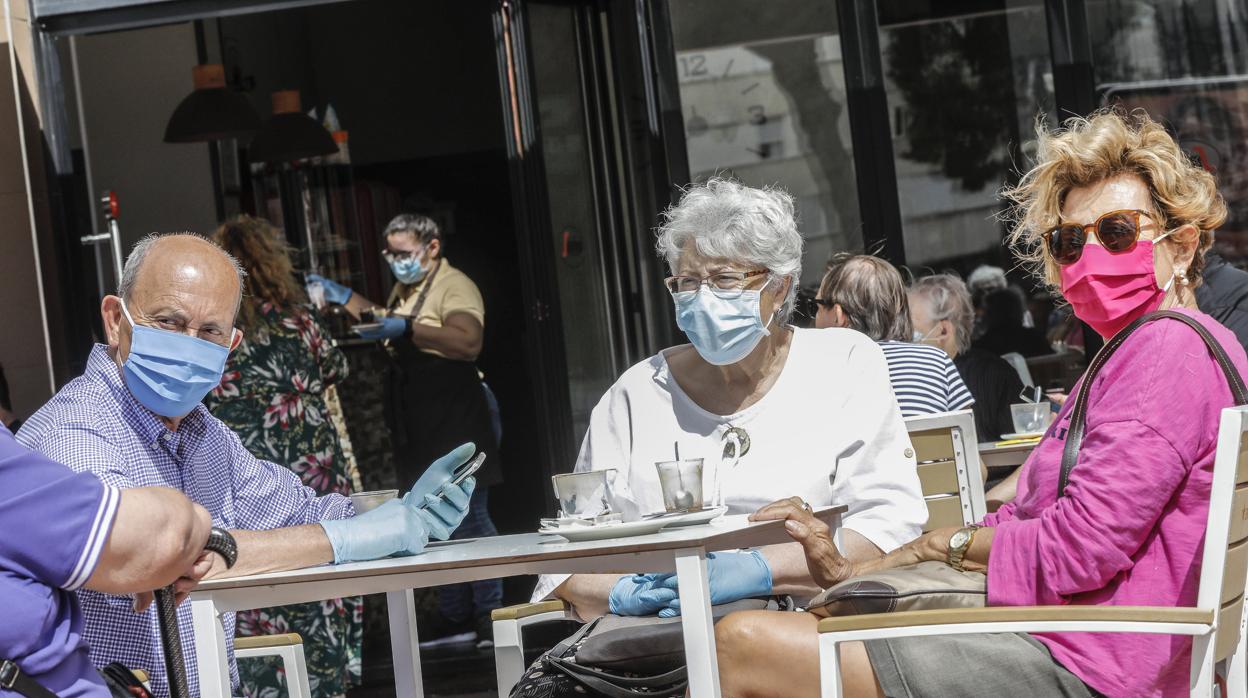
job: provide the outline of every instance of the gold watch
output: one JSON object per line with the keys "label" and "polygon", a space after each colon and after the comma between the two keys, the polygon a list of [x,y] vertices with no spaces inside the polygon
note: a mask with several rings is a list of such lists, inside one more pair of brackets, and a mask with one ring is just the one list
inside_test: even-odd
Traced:
{"label": "gold watch", "polygon": [[948,544],[947,562],[950,566],[959,571],[965,571],[963,565],[964,558],[973,543],[974,535],[981,526],[977,525],[972,525],[957,530],[951,537]]}

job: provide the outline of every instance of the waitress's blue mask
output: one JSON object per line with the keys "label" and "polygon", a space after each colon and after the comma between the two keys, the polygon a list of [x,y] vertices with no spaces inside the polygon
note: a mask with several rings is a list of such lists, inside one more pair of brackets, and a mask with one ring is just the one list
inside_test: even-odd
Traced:
{"label": "waitress's blue mask", "polygon": [[396,279],[402,283],[409,285],[419,283],[426,275],[429,270],[422,265],[418,257],[414,256],[404,259],[394,259],[388,262]]}
{"label": "waitress's blue mask", "polygon": [[219,384],[229,353],[229,348],[195,337],[136,324],[130,315],[123,300],[122,309],[132,328],[132,334],[129,353],[122,367],[126,385],[139,403],[156,414],[170,418],[181,417],[191,412],[209,392]]}
{"label": "waitress's blue mask", "polygon": [[704,360],[713,365],[726,365],[738,362],[749,354],[770,331],[760,318],[761,291],[744,289],[737,298],[722,299],[707,288],[700,291],[684,291],[673,294],[678,325]]}

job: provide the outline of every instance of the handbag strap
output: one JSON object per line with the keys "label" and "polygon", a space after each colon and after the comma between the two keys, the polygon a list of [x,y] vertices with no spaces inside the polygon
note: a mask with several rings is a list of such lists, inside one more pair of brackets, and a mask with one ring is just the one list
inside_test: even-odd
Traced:
{"label": "handbag strap", "polygon": [[1076,463],[1085,431],[1087,410],[1093,381],[1110,357],[1136,329],[1144,325],[1160,319],[1178,320],[1193,329],[1203,340],[1227,379],[1236,405],[1248,405],[1248,388],[1222,346],[1201,323],[1187,315],[1170,310],[1149,313],[1139,318],[1112,337],[1106,345],[1097,353],[1084,376],[1070,418],[1070,424],[1064,446],[1057,497],[1064,496],[1070,474]]}
{"label": "handbag strap", "polygon": [[55,694],[22,672],[19,666],[12,660],[0,660],[0,689],[16,692],[26,698],[56,698]]}

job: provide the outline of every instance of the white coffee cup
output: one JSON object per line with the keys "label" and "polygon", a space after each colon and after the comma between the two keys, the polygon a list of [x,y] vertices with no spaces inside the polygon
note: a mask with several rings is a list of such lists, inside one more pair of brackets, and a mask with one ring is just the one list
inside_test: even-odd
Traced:
{"label": "white coffee cup", "polygon": [[552,479],[555,495],[559,505],[561,517],[576,518],[591,518],[612,512],[610,484],[617,472],[613,469],[607,469],[554,475]]}

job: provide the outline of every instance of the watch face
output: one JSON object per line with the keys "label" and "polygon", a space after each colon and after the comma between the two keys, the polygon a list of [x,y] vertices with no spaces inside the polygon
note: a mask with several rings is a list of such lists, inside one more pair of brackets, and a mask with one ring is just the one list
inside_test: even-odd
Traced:
{"label": "watch face", "polygon": [[956,549],[965,545],[969,538],[970,532],[965,529],[961,529],[954,533],[949,542],[950,548]]}

